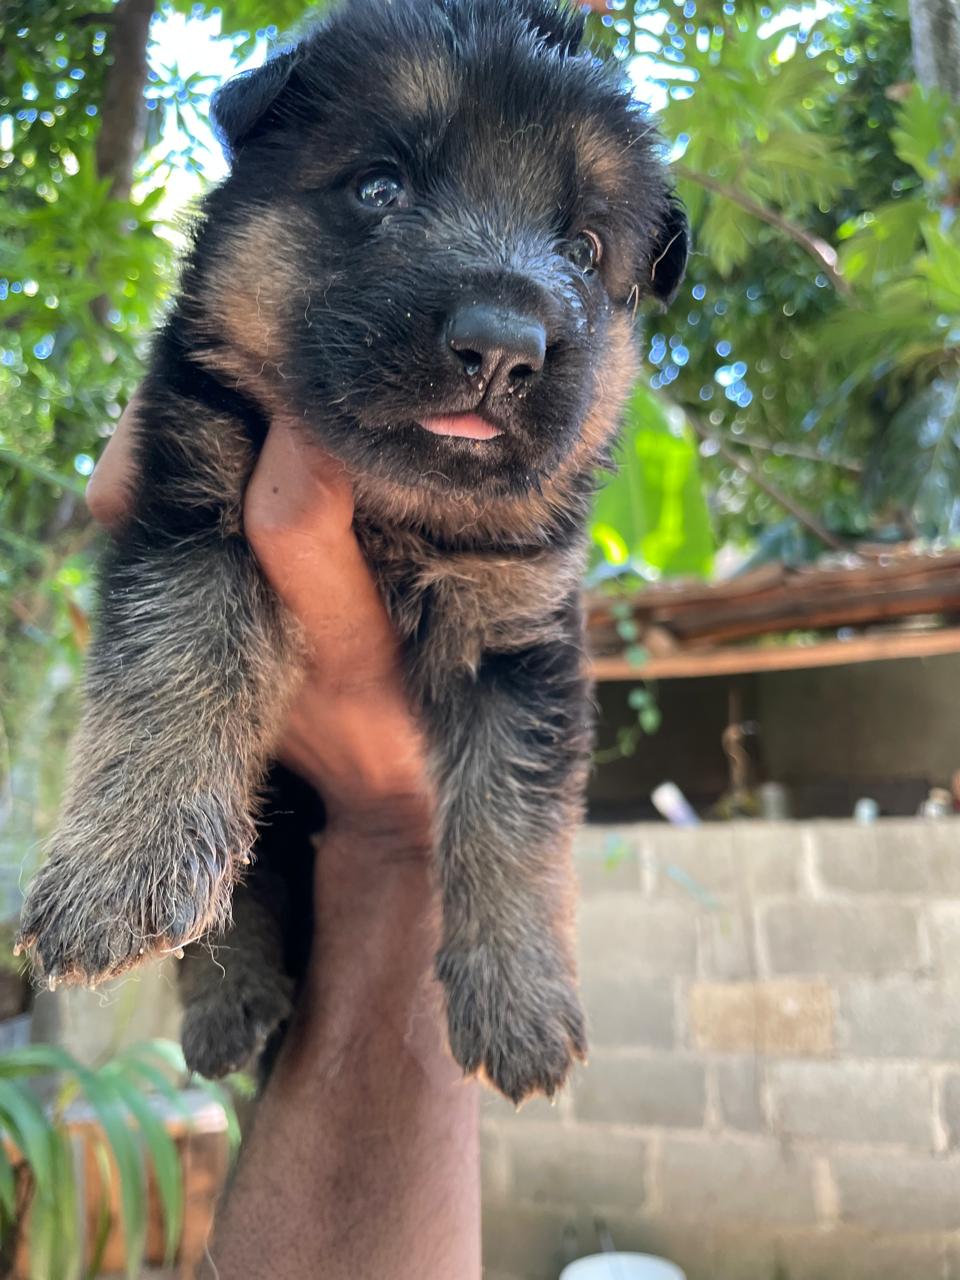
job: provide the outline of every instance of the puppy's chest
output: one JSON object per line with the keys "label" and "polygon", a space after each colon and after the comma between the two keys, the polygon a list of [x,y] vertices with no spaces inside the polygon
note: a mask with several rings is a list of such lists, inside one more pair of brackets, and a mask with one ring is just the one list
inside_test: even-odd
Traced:
{"label": "puppy's chest", "polygon": [[566,631],[569,600],[578,589],[582,568],[576,549],[542,550],[512,554],[440,551],[417,539],[358,527],[358,534],[398,632],[414,662],[432,685],[436,678],[456,674],[477,674],[484,653],[508,653],[562,638]]}

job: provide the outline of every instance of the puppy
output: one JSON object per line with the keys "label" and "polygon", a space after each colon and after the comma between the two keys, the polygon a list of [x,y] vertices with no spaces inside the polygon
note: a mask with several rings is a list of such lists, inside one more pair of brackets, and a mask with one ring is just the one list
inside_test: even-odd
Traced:
{"label": "puppy", "polygon": [[[99,613],[64,818],[23,910],[20,939],[49,981],[89,982],[120,973],[143,957],[228,928],[232,891],[255,843],[257,806],[272,743],[300,666],[296,628],[259,572],[242,531],[242,496],[272,414],[283,410],[348,466],[356,488],[356,529],[402,644],[409,688],[427,730],[440,797],[436,851],[445,918],[436,969],[446,994],[451,1051],[466,1072],[482,1071],[511,1100],[557,1090],[586,1044],[566,923],[571,899],[570,841],[579,815],[591,733],[579,597],[588,507],[599,469],[608,466],[620,408],[636,372],[631,320],[639,298],[671,299],[684,271],[688,236],[651,125],[631,100],[619,67],[582,48],[582,17],[544,0],[352,0],[298,45],[219,91],[213,118],[232,159],[232,175],[205,200],[177,302],[154,343],[137,440],[139,480],[130,516],[103,559]],[[266,876],[239,903],[229,955],[249,954],[230,980],[216,1039],[187,1011],[187,1055],[214,1075],[284,1015],[289,998],[279,901]],[[214,981],[196,957],[187,997],[209,1016]]]}

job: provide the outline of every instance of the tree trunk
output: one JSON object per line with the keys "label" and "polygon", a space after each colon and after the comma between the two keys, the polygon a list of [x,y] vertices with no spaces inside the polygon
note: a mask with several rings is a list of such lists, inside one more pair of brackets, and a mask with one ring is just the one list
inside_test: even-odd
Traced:
{"label": "tree trunk", "polygon": [[101,123],[96,145],[97,175],[110,178],[112,195],[125,200],[130,194],[135,163],[143,144],[145,121],[144,89],[147,77],[147,47],[150,23],[154,13],[156,0],[120,0],[112,16],[108,48],[111,64],[107,73],[101,112]]}
{"label": "tree trunk", "polygon": [[[120,0],[112,15],[108,50],[111,62],[107,72],[100,111],[101,121],[96,143],[95,154],[98,177],[110,179],[110,194],[119,199],[127,199],[131,191],[135,164],[143,145],[146,109],[144,94],[148,68],[147,51],[150,25],[157,0]],[[100,324],[107,325],[110,300],[102,294],[91,301],[91,310]]]}
{"label": "tree trunk", "polygon": [[914,64],[918,81],[926,89],[938,89],[956,102],[960,102],[960,0],[909,0]]}

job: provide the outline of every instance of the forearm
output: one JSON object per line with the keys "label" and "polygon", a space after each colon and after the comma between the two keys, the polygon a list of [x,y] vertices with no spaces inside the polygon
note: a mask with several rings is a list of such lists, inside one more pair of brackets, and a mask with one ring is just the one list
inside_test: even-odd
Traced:
{"label": "forearm", "polygon": [[409,844],[368,827],[361,831],[344,828],[329,833],[322,849],[318,895],[327,903],[309,990],[260,1104],[229,1198],[220,1217],[213,1254],[220,1280],[292,1280],[321,1273],[326,1280],[478,1280],[480,1275],[477,1085],[465,1082],[448,1055],[441,1030],[440,997],[431,973],[438,932],[437,912],[423,909],[434,897],[431,866],[418,841]]}

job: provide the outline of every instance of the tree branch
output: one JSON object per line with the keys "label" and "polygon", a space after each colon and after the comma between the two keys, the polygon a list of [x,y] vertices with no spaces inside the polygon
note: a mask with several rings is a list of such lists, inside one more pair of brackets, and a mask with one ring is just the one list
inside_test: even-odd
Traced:
{"label": "tree branch", "polygon": [[739,435],[732,442],[752,450],[758,450],[772,453],[776,456],[791,457],[833,467],[857,475],[862,474],[864,468],[861,463],[847,459],[835,459],[819,454],[816,450],[777,441],[772,442]]}
{"label": "tree branch", "polygon": [[734,203],[759,220],[775,228],[791,239],[813,258],[838,292],[850,297],[851,287],[839,268],[837,251],[823,239],[795,223],[776,210],[761,204],[737,189],[726,185],[708,175],[681,165],[675,165],[674,170],[679,177],[692,182]]}
{"label": "tree branch", "polygon": [[115,11],[108,11],[103,13],[93,12],[84,13],[74,17],[70,20],[73,26],[82,28],[87,26],[100,25],[107,29],[115,20]]}
{"label": "tree branch", "polygon": [[837,551],[850,551],[855,549],[848,542],[834,534],[813,515],[765,477],[753,463],[742,457],[720,437],[711,431],[698,416],[687,411],[686,415],[700,439],[713,445],[722,456],[741,472],[825,545]]}

